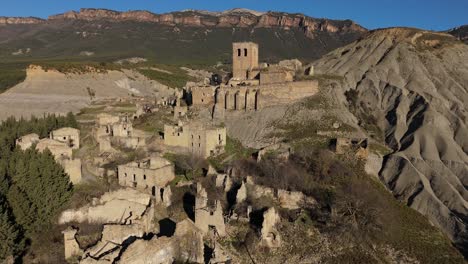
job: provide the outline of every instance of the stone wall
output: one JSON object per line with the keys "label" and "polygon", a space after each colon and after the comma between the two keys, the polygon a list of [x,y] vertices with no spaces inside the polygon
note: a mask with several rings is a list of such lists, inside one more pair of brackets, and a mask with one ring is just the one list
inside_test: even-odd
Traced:
{"label": "stone wall", "polygon": [[293,81],[293,74],[290,72],[286,70],[276,70],[272,69],[274,70],[266,70],[261,72],[260,75],[260,85],[265,85],[278,83],[291,82]]}
{"label": "stone wall", "polygon": [[208,196],[205,190],[199,182],[197,185],[197,193],[195,205],[195,225],[202,231],[205,236],[211,233],[209,232],[214,232],[218,235],[222,237],[226,235],[226,229],[224,220],[223,211],[221,204],[218,200],[214,201],[214,206],[208,206]]}
{"label": "stone wall", "polygon": [[16,140],[16,145],[20,147],[23,150],[25,150],[29,148],[34,144],[38,142],[39,142],[39,135],[35,134],[29,134],[24,136],[23,136]]}
{"label": "stone wall", "polygon": [[266,85],[252,86],[241,86],[229,87],[225,86],[219,88],[216,94],[216,104],[215,111],[234,110],[256,110],[270,106],[290,103],[309,96],[315,95],[318,91],[318,81],[300,81],[298,82],[286,82]]}
{"label": "stone wall", "polygon": [[80,159],[61,159],[63,160],[59,160],[60,165],[63,167],[65,172],[69,175],[70,179],[70,181],[74,184],[78,184],[81,182],[82,178],[82,163]]}
{"label": "stone wall", "polygon": [[212,105],[214,104],[215,92],[217,87],[215,86],[201,86],[197,87],[192,87],[191,89],[192,101],[192,105],[198,106],[202,105]]}
{"label": "stone wall", "polygon": [[68,228],[62,232],[64,237],[64,247],[65,259],[68,259],[72,257],[81,255],[82,254],[82,250],[80,248],[75,236],[78,231],[77,229],[70,227]]}

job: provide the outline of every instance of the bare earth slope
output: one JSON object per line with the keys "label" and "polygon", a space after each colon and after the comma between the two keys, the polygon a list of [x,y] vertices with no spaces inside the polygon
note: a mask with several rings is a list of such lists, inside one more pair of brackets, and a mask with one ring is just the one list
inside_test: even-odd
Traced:
{"label": "bare earth slope", "polygon": [[143,76],[131,71],[110,71],[106,73],[65,74],[55,71],[45,71],[38,67],[30,67],[27,71],[27,77],[25,81],[19,84],[0,95],[0,120],[3,120],[10,116],[29,118],[32,115],[40,116],[45,113],[50,113],[63,114],[70,111],[76,112],[88,105],[91,101],[89,89],[96,99],[124,97],[135,95],[143,96],[146,95],[162,95],[173,94],[172,90],[156,82],[148,80]]}
{"label": "bare earth slope", "polygon": [[412,29],[393,28],[371,32],[361,40],[334,51],[315,63],[318,73],[340,75],[346,77],[340,93],[350,90],[358,91],[357,104],[359,109],[373,115],[376,119],[381,121],[378,125],[385,133],[385,140],[394,149],[394,153],[386,157],[380,174],[381,178],[398,198],[406,201],[408,205],[427,216],[431,222],[438,226],[462,249],[466,249],[466,230],[468,222],[468,194],[467,189],[468,181],[468,46],[447,34],[428,32]]}

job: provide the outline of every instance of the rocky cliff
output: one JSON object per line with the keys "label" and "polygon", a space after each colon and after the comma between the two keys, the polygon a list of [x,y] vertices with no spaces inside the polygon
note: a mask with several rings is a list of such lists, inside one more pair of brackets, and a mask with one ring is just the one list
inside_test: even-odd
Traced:
{"label": "rocky cliff", "polygon": [[386,157],[379,177],[398,198],[428,217],[431,222],[439,227],[466,253],[466,231],[468,220],[468,137],[468,46],[447,34],[423,31],[414,29],[394,28],[371,32],[359,41],[330,53],[316,63],[318,73],[342,75],[345,81],[336,92],[342,96],[348,90],[348,102],[343,102],[351,108],[356,108],[355,113],[362,123],[372,122],[383,131],[386,143],[393,148],[394,152]]}
{"label": "rocky cliff", "polygon": [[333,33],[354,31],[359,32],[364,32],[367,30],[350,20],[341,21],[324,19],[316,19],[300,14],[293,14],[274,12],[261,13],[244,9],[235,9],[223,12],[212,12],[189,10],[164,14],[156,14],[146,11],[136,11],[120,12],[103,9],[81,9],[79,12],[73,11],[58,15],[50,16],[48,20],[80,20],[93,21],[98,20],[125,21],[131,21],[148,22],[174,26],[178,25],[182,26],[205,27],[264,27],[295,28],[299,28],[303,30],[308,34],[318,31],[333,32]]}

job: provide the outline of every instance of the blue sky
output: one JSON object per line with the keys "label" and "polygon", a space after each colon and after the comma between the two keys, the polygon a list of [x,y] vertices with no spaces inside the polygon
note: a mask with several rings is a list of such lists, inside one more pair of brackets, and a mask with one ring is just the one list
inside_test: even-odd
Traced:
{"label": "blue sky", "polygon": [[78,9],[83,7],[104,8],[122,11],[133,10],[147,10],[158,13],[187,9],[199,9],[216,11],[239,7],[247,8],[262,11],[270,10],[303,13],[310,16],[337,19],[351,19],[370,29],[394,26],[406,26],[437,30],[443,30],[468,23],[468,0],[357,0],[353,1],[347,0],[223,0],[60,0],[0,0],[0,16],[35,16],[44,18],[50,15]]}

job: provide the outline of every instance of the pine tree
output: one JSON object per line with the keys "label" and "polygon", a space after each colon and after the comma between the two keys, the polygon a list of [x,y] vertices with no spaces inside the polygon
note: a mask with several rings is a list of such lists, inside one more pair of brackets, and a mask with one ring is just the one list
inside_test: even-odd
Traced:
{"label": "pine tree", "polygon": [[10,212],[6,202],[2,196],[0,196],[0,258],[0,262],[11,256],[15,257],[19,255],[23,251],[24,247],[24,238],[23,238],[20,226],[16,225],[12,219],[11,211]]}

